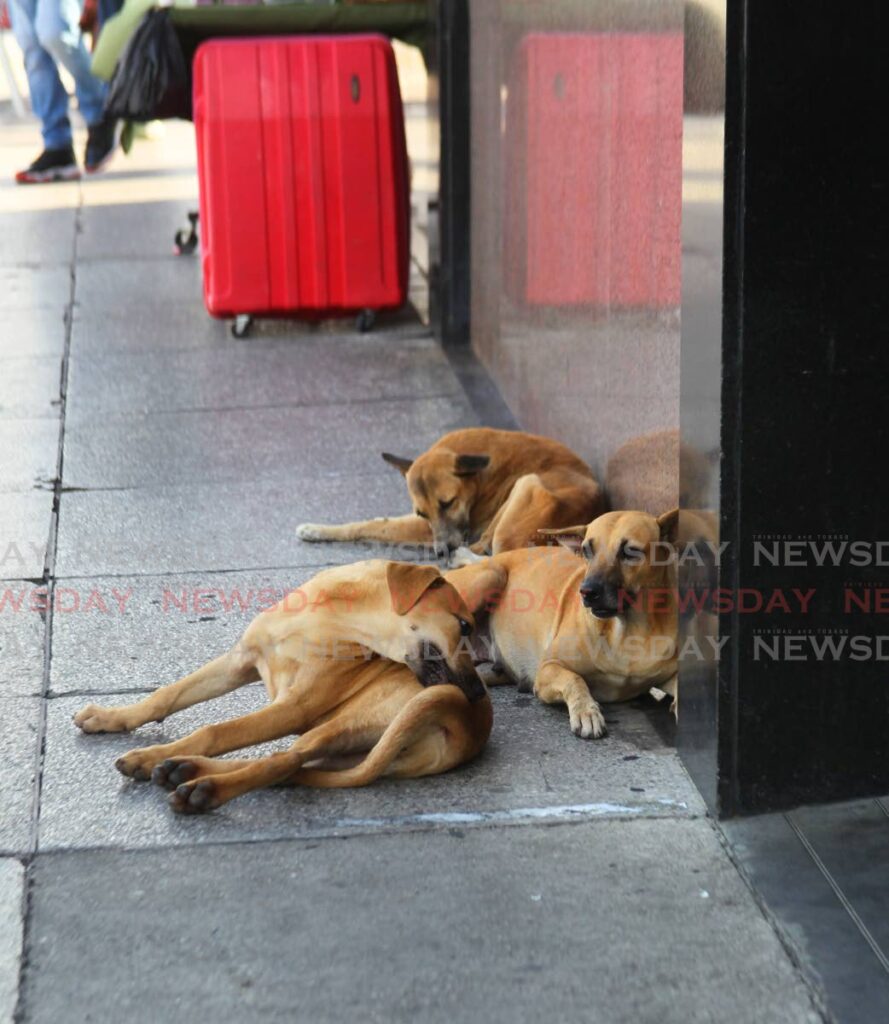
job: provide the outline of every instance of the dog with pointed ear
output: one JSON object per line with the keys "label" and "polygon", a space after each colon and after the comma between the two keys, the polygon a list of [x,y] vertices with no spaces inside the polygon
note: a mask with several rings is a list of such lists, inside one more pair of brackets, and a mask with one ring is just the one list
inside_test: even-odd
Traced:
{"label": "dog with pointed ear", "polygon": [[475,428],[451,432],[415,459],[384,452],[381,458],[404,476],[413,512],[407,515],[332,526],[305,523],[296,529],[299,537],[306,541],[339,540],[383,541],[394,544],[433,545],[439,558],[450,558],[459,548],[463,560],[543,542],[537,532],[540,527],[559,528],[573,522],[588,521],[603,510],[602,493],[588,466],[568,448],[551,439],[513,431]]}
{"label": "dog with pointed ear", "polygon": [[586,525],[547,527],[540,531],[547,541],[555,541],[581,557],[560,550],[536,548],[503,552],[476,565],[465,566],[446,575],[478,613],[487,597],[495,590],[499,597],[486,620],[497,663],[506,677],[533,689],[543,702],[567,704],[572,732],[587,739],[605,735],[605,721],[598,702],[627,701],[655,687],[671,687],[677,670],[677,606],[675,588],[677,510],[656,517],[640,511],[614,511],[600,515]]}

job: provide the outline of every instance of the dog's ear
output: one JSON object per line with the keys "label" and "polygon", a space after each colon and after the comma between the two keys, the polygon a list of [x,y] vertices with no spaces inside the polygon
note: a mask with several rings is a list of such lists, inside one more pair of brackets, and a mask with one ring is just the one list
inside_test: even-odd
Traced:
{"label": "dog's ear", "polygon": [[405,476],[412,465],[413,460],[400,457],[387,452],[382,452],[382,457],[386,462],[396,468]]}
{"label": "dog's ear", "polygon": [[442,585],[446,582],[437,568],[433,566],[399,562],[390,562],[387,567],[387,582],[393,609],[399,615],[405,615],[417,604],[430,587]]}
{"label": "dog's ear", "polygon": [[490,457],[485,455],[461,454],[456,456],[454,473],[459,477],[465,477],[474,475],[487,468],[490,462]]}
{"label": "dog's ear", "polygon": [[587,527],[586,524],[558,529],[548,529],[544,528],[538,529],[537,533],[541,536],[546,537],[555,537],[560,545],[575,554],[579,553],[585,537]]}
{"label": "dog's ear", "polygon": [[678,537],[679,513],[679,508],[664,513],[656,519],[659,528],[661,541],[671,544],[676,544]]}

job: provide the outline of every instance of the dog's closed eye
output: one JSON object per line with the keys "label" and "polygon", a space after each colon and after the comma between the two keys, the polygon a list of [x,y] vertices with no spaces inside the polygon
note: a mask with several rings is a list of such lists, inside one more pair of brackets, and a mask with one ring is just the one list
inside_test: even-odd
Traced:
{"label": "dog's closed eye", "polygon": [[451,499],[446,501],[443,500],[439,501],[439,507],[441,511],[445,511],[450,508],[453,504],[455,499]]}
{"label": "dog's closed eye", "polygon": [[643,558],[644,553],[640,547],[626,540],[621,543],[619,551],[619,557],[625,561],[635,562],[639,561]]}

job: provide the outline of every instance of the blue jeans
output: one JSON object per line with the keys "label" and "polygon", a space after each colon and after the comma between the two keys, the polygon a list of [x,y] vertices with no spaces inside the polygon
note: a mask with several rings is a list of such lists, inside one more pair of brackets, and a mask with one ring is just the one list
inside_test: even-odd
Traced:
{"label": "blue jeans", "polygon": [[32,109],[41,122],[44,146],[49,149],[62,148],[72,143],[71,127],[68,115],[68,97],[59,76],[57,64],[63,65],[73,78],[80,111],[89,126],[101,120],[107,85],[90,72],[90,58],[78,24],[81,12],[80,0],[7,0],[14,36],[23,51]]}

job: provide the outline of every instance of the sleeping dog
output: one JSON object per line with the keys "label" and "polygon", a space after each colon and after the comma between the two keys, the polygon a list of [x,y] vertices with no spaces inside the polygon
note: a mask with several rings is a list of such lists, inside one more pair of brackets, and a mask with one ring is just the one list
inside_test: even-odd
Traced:
{"label": "sleeping dog", "polygon": [[438,557],[447,557],[461,548],[463,560],[545,542],[537,532],[542,528],[557,528],[591,520],[604,509],[603,495],[589,467],[567,447],[549,438],[518,432],[477,427],[448,433],[415,460],[383,453],[383,459],[404,474],[413,510],[411,514],[336,525],[303,524],[297,528],[298,537],[307,541],[378,541],[393,544],[423,545],[434,544]]}

